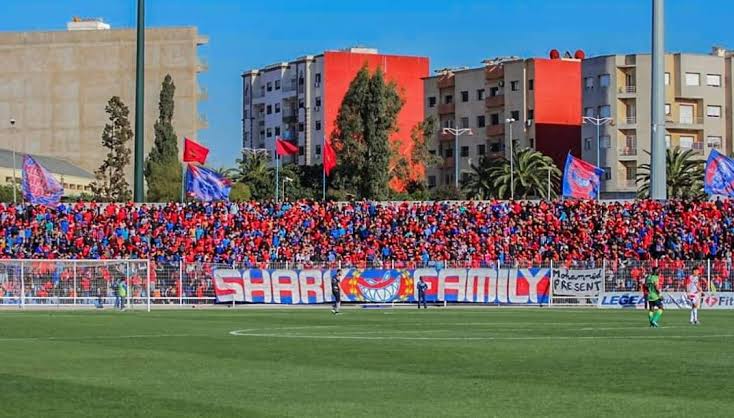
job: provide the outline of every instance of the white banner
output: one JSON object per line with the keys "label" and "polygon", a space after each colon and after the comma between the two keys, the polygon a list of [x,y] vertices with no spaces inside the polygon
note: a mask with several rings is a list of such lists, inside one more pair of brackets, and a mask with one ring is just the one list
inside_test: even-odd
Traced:
{"label": "white banner", "polygon": [[603,290],[603,269],[588,269],[584,270],[576,269],[567,269],[553,269],[553,296],[597,297]]}
{"label": "white banner", "polygon": [[725,292],[721,293],[707,294],[701,299],[701,307],[704,309],[734,309],[734,293],[730,292]]}
{"label": "white banner", "polygon": [[[645,299],[642,292],[607,292],[600,298],[599,307],[604,308],[623,309],[621,308],[632,309],[644,309],[645,305]],[[682,292],[662,292],[664,309],[687,309],[691,307],[686,293]]]}

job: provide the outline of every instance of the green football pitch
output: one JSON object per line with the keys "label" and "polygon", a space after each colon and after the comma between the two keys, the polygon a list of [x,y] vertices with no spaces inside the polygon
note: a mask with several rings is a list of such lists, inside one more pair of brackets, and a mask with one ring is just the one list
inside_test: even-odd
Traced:
{"label": "green football pitch", "polygon": [[689,326],[687,311],[666,311],[660,329],[648,329],[645,311],[433,308],[423,312],[416,309],[348,309],[338,317],[324,309],[199,309],[144,312],[82,311],[34,312],[0,311],[0,416],[27,417],[169,417],[322,416],[326,417],[435,416],[731,416],[734,409],[734,312],[701,311],[702,326]]}

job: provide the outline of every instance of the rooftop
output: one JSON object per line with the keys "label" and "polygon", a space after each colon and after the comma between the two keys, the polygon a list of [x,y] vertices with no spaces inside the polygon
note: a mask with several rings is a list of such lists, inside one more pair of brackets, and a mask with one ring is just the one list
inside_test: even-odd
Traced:
{"label": "rooftop", "polygon": [[[66,161],[57,158],[45,156],[41,156],[30,154],[35,160],[50,172],[54,174],[72,176],[76,177],[94,179],[94,175],[85,170]],[[13,168],[13,163],[12,150],[4,149],[0,149],[0,167],[9,168]],[[16,167],[19,171],[22,167],[23,156],[26,154],[18,153],[16,155]]]}

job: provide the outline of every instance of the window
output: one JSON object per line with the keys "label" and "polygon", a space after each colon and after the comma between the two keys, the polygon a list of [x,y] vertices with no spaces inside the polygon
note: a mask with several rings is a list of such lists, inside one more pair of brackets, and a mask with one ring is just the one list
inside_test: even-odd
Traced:
{"label": "window", "polygon": [[436,97],[429,97],[428,100],[428,104],[429,108],[431,108],[435,107],[436,103]]}
{"label": "window", "polygon": [[671,135],[667,134],[665,136],[666,148],[670,148],[671,139]]}
{"label": "window", "polygon": [[466,183],[468,181],[469,177],[470,174],[466,172],[462,172],[461,178],[461,182],[464,183]]}
{"label": "window", "polygon": [[683,124],[694,124],[694,106],[690,105],[679,105],[679,122]]}
{"label": "window", "polygon": [[271,128],[267,128],[266,131],[266,135],[268,138],[272,137],[272,130]]}
{"label": "window", "polygon": [[299,156],[303,156],[305,153],[305,151],[304,146],[299,146]]}
{"label": "window", "polygon": [[453,157],[453,148],[448,147],[450,148],[445,149],[445,157],[448,158]]}
{"label": "window", "polygon": [[589,138],[584,138],[584,150],[586,151],[590,151],[592,146],[592,138],[588,137]]}
{"label": "window", "polygon": [[315,155],[321,155],[321,145],[315,145]]}
{"label": "window", "polygon": [[665,104],[665,115],[671,115],[671,104]]}
{"label": "window", "polygon": [[483,89],[479,89],[477,90],[476,91],[476,96],[478,101],[484,100],[485,90]]}
{"label": "window", "polygon": [[298,127],[299,132],[304,132],[305,128],[305,127],[304,123],[300,123],[299,122]]}
{"label": "window", "polygon": [[316,97],[314,103],[315,101],[315,107],[320,108],[322,104],[321,97]]}
{"label": "window", "polygon": [[428,186],[432,188],[435,187],[436,187],[436,176],[428,176]]}
{"label": "window", "polygon": [[587,117],[593,117],[594,115],[594,108],[592,107],[586,107],[584,111],[584,115]]}
{"label": "window", "polygon": [[600,117],[606,118],[611,116],[611,110],[609,105],[602,105],[604,106],[599,106],[599,113]]}
{"label": "window", "polygon": [[280,90],[281,86],[281,84],[280,80],[276,80],[274,83],[274,86],[275,90]]}
{"label": "window", "polygon": [[611,167],[602,167],[602,168],[604,171],[604,179],[607,180],[611,180]]}
{"label": "window", "polygon": [[300,77],[298,81],[299,86],[300,85],[304,85],[305,81],[303,80],[306,80],[302,77]]}
{"label": "window", "polygon": [[499,87],[491,87],[489,91],[490,98],[491,97],[495,97],[499,95]]}
{"label": "window", "polygon": [[664,83],[665,85],[669,85],[670,83],[670,73],[666,72],[664,75]]}
{"label": "window", "polygon": [[436,156],[434,155],[436,155],[436,151],[435,149],[431,149],[430,151],[429,149],[429,154],[432,155]]}
{"label": "window", "polygon": [[518,91],[519,89],[519,81],[511,81],[511,90],[514,91]]}
{"label": "window", "polygon": [[447,119],[443,121],[443,127],[446,128],[454,128],[454,120],[452,119]]}
{"label": "window", "polygon": [[266,108],[266,112],[268,115],[272,114],[272,105],[267,105]]}
{"label": "window", "polygon": [[602,88],[608,88],[610,84],[610,75],[608,74],[603,74],[599,76],[599,86]]}
{"label": "window", "polygon": [[527,112],[527,119],[529,120],[533,120],[534,118],[534,110],[532,109],[528,109]]}
{"label": "window", "polygon": [[452,104],[453,102],[453,96],[451,95],[446,95],[444,98],[445,105],[446,104]]}
{"label": "window", "polygon": [[320,120],[316,120],[315,123],[315,129],[316,131],[320,131],[322,127],[321,121]]}
{"label": "window", "polygon": [[609,135],[604,135],[600,136],[600,147],[603,149],[609,149],[610,147],[611,139]]}
{"label": "window", "polygon": [[276,103],[274,106],[274,112],[276,113],[280,113],[281,107],[280,108],[280,103]]}
{"label": "window", "polygon": [[529,147],[531,148],[535,148],[535,142],[534,138],[529,138]]}
{"label": "window", "polygon": [[707,82],[707,86],[720,87],[721,85],[721,76],[717,74],[708,74],[706,77]]}
{"label": "window", "polygon": [[469,118],[467,117],[462,117],[460,120],[460,126],[462,129],[466,129],[469,128]]}
{"label": "window", "polygon": [[468,102],[469,100],[469,92],[467,91],[462,91],[461,94],[461,98],[462,102]]}
{"label": "window", "polygon": [[535,80],[531,79],[527,81],[528,90],[534,90],[534,81]]}
{"label": "window", "polygon": [[321,73],[316,73],[314,79],[314,85],[315,87],[319,87],[321,83]]}
{"label": "window", "polygon": [[469,147],[467,146],[462,146],[460,150],[460,156],[463,157],[468,157],[469,155]]}
{"label": "window", "polygon": [[494,113],[496,114],[490,114],[490,124],[493,125],[498,125],[499,123],[499,114]]}
{"label": "window", "polygon": [[721,117],[721,106],[713,106],[709,105],[708,107],[707,105],[707,116],[710,117]]}
{"label": "window", "polygon": [[689,149],[693,148],[694,137],[690,136],[681,136],[680,139],[680,148],[683,149]]}
{"label": "window", "polygon": [[594,87],[594,78],[592,77],[586,77],[585,80],[584,84],[586,89],[593,89]]}
{"label": "window", "polygon": [[490,145],[490,152],[494,153],[503,152],[504,150],[504,143],[493,143],[491,144]]}
{"label": "window", "polygon": [[519,111],[512,111],[511,114],[511,118],[515,120],[516,121],[518,121],[520,117]]}
{"label": "window", "polygon": [[484,114],[479,116],[477,116],[477,122],[476,124],[478,128],[482,128],[486,126],[486,122]]}
{"label": "window", "polygon": [[698,73],[686,73],[685,75],[686,85],[689,86],[699,86],[700,84],[700,74]]}
{"label": "window", "polygon": [[304,99],[299,99],[299,109],[303,109],[305,105],[304,103]]}
{"label": "window", "polygon": [[484,156],[486,153],[486,145],[484,144],[481,144],[477,145],[477,154],[480,156]]}
{"label": "window", "polygon": [[722,141],[722,137],[718,136],[708,136],[707,139],[707,144],[708,148],[720,148],[721,146]]}
{"label": "window", "polygon": [[627,165],[625,166],[626,174],[626,180],[636,180],[637,168],[635,165]]}
{"label": "window", "polygon": [[267,85],[266,83],[267,88],[266,88],[268,92],[272,91],[272,82],[267,82]]}

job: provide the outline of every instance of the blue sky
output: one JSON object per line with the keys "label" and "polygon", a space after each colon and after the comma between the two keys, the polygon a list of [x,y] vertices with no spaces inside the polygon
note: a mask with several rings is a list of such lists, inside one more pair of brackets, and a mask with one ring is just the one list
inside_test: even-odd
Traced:
{"label": "blue sky", "polygon": [[[209,45],[201,48],[200,54],[208,60],[210,70],[200,76],[200,83],[209,90],[209,99],[200,105],[200,111],[207,116],[210,127],[200,132],[200,139],[212,147],[211,166],[231,165],[238,154],[241,140],[241,71],[296,57],[359,44],[377,48],[388,53],[428,56],[434,69],[450,66],[475,66],[486,58],[505,55],[546,56],[550,49],[569,50],[582,49],[590,56],[613,53],[648,52],[650,43],[651,0],[621,0],[605,1],[583,0],[356,0],[146,0],[146,25],[151,26],[197,26],[201,33],[210,36]],[[102,17],[115,28],[135,26],[136,0],[3,0],[2,31],[38,30],[63,30],[71,16]],[[734,15],[734,4],[729,0],[708,0],[701,2],[686,0],[668,0],[666,5],[667,31],[666,47],[667,51],[708,52],[713,44],[734,48],[734,32],[730,30]]]}

